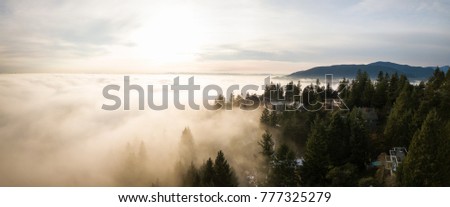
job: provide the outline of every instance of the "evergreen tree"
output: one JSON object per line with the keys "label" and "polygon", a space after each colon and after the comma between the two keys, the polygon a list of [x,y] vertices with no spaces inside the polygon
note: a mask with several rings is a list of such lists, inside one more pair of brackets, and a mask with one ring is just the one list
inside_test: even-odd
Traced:
{"label": "evergreen tree", "polygon": [[400,75],[398,83],[398,87],[396,93],[397,97],[398,97],[403,89],[403,87],[407,84],[409,84],[409,82],[407,78],[403,73],[402,75]]}
{"label": "evergreen tree", "polygon": [[414,115],[414,126],[418,128],[422,125],[422,123],[425,119],[428,113],[430,108],[437,107],[438,113],[442,118],[447,119],[450,115],[450,87],[449,72],[447,72],[447,76],[441,71],[437,68],[434,72],[433,76],[431,77],[426,84],[418,109]]}
{"label": "evergreen tree", "polygon": [[270,186],[279,187],[287,187],[298,186],[300,181],[298,173],[296,171],[296,162],[294,153],[289,149],[287,145],[282,144],[276,153],[275,159],[273,161],[272,171],[269,174],[269,182],[268,180]]}
{"label": "evergreen tree", "polygon": [[389,83],[387,78],[381,70],[378,75],[377,81],[375,85],[375,89],[373,99],[373,106],[379,109],[383,108],[385,105],[387,101],[387,96]]}
{"label": "evergreen tree", "polygon": [[357,179],[357,167],[350,163],[346,163],[345,165],[332,168],[325,177],[330,181],[331,186],[338,187],[349,187],[356,186]]}
{"label": "evergreen tree", "polygon": [[352,82],[351,88],[349,96],[349,103],[350,107],[356,106],[357,107],[370,107],[371,105],[371,101],[374,92],[373,85],[367,72],[362,72],[358,70],[356,79]]}
{"label": "evergreen tree", "polygon": [[231,187],[238,186],[238,181],[236,176],[233,170],[229,165],[222,151],[219,151],[216,158],[214,162],[210,157],[198,170],[192,162],[190,166],[182,176],[182,185],[195,187],[199,186],[204,187]]}
{"label": "evergreen tree", "polygon": [[334,113],[331,118],[330,122],[326,129],[328,140],[328,152],[330,156],[330,165],[337,166],[342,165],[347,162],[350,155],[349,142],[350,134],[349,127],[345,120],[341,116],[343,115],[340,113]]}
{"label": "evergreen tree", "polygon": [[123,156],[124,154],[123,160],[121,160],[121,167],[117,176],[117,179],[122,185],[127,186],[138,186],[139,184],[140,168],[138,160],[138,158],[136,155],[134,147],[132,147],[130,143],[127,143],[125,150]]}
{"label": "evergreen tree", "polygon": [[265,102],[269,101],[273,101],[284,100],[284,90],[280,83],[274,84],[275,83],[270,83],[270,84],[265,86],[264,96],[264,100]]}
{"label": "evergreen tree", "polygon": [[278,116],[277,111],[271,111],[270,115],[269,116],[269,125],[273,127],[276,127],[279,121],[279,117]]}
{"label": "evergreen tree", "polygon": [[445,73],[438,68],[440,67],[437,67],[434,72],[433,75],[428,82],[432,89],[433,90],[435,91],[440,88],[440,86],[444,83],[445,79]]}
{"label": "evergreen tree", "polygon": [[244,99],[241,95],[237,95],[234,101],[233,102],[233,107],[237,108],[241,107],[241,102],[242,104]]}
{"label": "evergreen tree", "polygon": [[325,98],[331,100],[329,99],[333,99],[337,98],[338,93],[336,92],[338,91],[334,91],[331,85],[329,84],[331,83],[327,83],[325,89]]}
{"label": "evergreen tree", "polygon": [[349,162],[353,164],[359,168],[359,169],[363,169],[365,167],[365,163],[368,161],[370,149],[369,148],[369,138],[367,128],[361,112],[358,108],[354,108],[349,116],[350,136],[349,144],[350,152]]}
{"label": "evergreen tree", "polygon": [[404,186],[450,186],[450,151],[448,150],[450,147],[450,137],[448,129],[449,124],[447,124],[447,128],[442,128],[442,123],[438,116],[437,112],[434,108],[427,116],[421,128],[415,134],[408,153],[402,165],[400,181]]}
{"label": "evergreen tree", "polygon": [[272,138],[272,134],[268,131],[266,130],[264,134],[263,133],[262,138],[258,143],[261,147],[262,151],[260,152],[264,155],[263,156],[269,159],[271,158],[271,157],[274,153],[274,148],[273,150],[274,144],[274,142]]}
{"label": "evergreen tree", "polygon": [[413,114],[412,110],[414,106],[413,107],[414,98],[412,95],[412,88],[409,83],[405,83],[403,87],[402,91],[399,96],[396,100],[392,109],[388,117],[385,129],[384,134],[386,141],[386,149],[394,147],[405,147],[409,146],[410,141],[413,135],[413,123],[412,125]]}
{"label": "evergreen tree", "polygon": [[342,78],[344,79],[340,81],[337,89],[339,97],[344,100],[344,102],[347,106],[350,98],[349,95],[349,80],[345,78]]}
{"label": "evergreen tree", "polygon": [[143,140],[138,144],[136,143],[132,145],[129,143],[127,143],[124,153],[124,156],[122,160],[119,160],[120,168],[117,173],[116,178],[120,184],[120,185],[125,186],[150,186],[152,178],[149,176],[150,170],[149,170],[147,149]]}
{"label": "evergreen tree", "polygon": [[307,142],[303,165],[301,168],[301,172],[302,184],[305,186],[326,186],[326,175],[328,172],[329,163],[327,143],[324,125],[317,117],[313,125]]}
{"label": "evergreen tree", "polygon": [[445,80],[440,87],[439,92],[440,100],[440,104],[438,110],[438,114],[446,121],[450,119],[450,74],[449,70],[446,75]]}
{"label": "evergreen tree", "polygon": [[[325,98],[325,86],[321,86],[320,80],[318,79],[316,79],[316,84],[314,86],[314,93],[316,97],[316,100],[322,103],[324,102]],[[317,104],[320,106],[321,106],[321,104]]]}
{"label": "evergreen tree", "polygon": [[275,85],[273,83],[269,83],[271,84],[265,86],[264,95],[264,102],[270,101],[272,97],[273,100],[275,100],[274,90],[275,92],[276,88]]}
{"label": "evergreen tree", "polygon": [[268,109],[266,108],[265,107],[260,118],[260,122],[264,124],[269,125],[270,121],[270,116],[269,118],[270,113]]}
{"label": "evergreen tree", "polygon": [[181,164],[182,165],[186,167],[188,166],[188,163],[194,162],[196,161],[195,150],[195,145],[193,136],[191,130],[187,126],[183,131],[181,137],[179,145],[179,153]]}
{"label": "evergreen tree", "polygon": [[200,170],[201,179],[200,184],[200,186],[207,187],[214,187],[214,180],[216,175],[215,173],[213,161],[210,157],[203,165]]}
{"label": "evergreen tree", "polygon": [[386,104],[389,109],[394,103],[398,95],[398,87],[399,89],[398,80],[399,78],[397,73],[393,73],[395,74],[391,75],[389,82],[388,95],[388,100],[387,104]]}
{"label": "evergreen tree", "polygon": [[294,88],[295,86],[292,81],[290,82],[286,85],[285,99],[287,102],[291,102],[294,101],[294,91],[295,93]]}
{"label": "evergreen tree", "polygon": [[287,111],[289,112],[284,112],[282,116],[282,121],[280,122],[282,133],[282,138],[286,140],[293,141],[297,146],[301,147],[305,146],[307,137],[309,132],[309,123],[308,125],[309,120],[308,115],[314,114],[312,113],[304,113],[297,111]]}
{"label": "evergreen tree", "polygon": [[225,97],[221,94],[219,94],[217,98],[215,100],[215,104],[214,108],[217,110],[218,109],[225,109]]}
{"label": "evergreen tree", "polygon": [[300,111],[287,111],[283,112],[280,116],[280,121],[279,121],[281,132],[281,136],[282,140],[294,143],[298,149],[302,151],[305,149],[308,136],[310,132],[311,125],[316,115],[323,115],[327,113],[327,111],[323,110],[322,111],[318,111],[314,113],[307,113]]}
{"label": "evergreen tree", "polygon": [[233,171],[229,165],[221,149],[218,153],[214,163],[214,168],[215,176],[213,180],[214,182],[214,186],[219,187],[234,187],[238,186],[238,183],[237,178]]}
{"label": "evergreen tree", "polygon": [[364,89],[361,100],[362,107],[371,107],[372,105],[372,101],[374,93],[374,87],[372,82],[370,78],[366,72],[367,78],[365,81]]}
{"label": "evergreen tree", "polygon": [[276,86],[276,98],[277,102],[278,100],[282,100],[286,99],[284,97],[284,90],[282,86],[280,85],[282,84],[277,83]]}
{"label": "evergreen tree", "polygon": [[191,164],[184,176],[182,186],[187,187],[197,187],[201,185],[201,178],[198,170],[192,162]]}
{"label": "evergreen tree", "polygon": [[296,102],[300,102],[301,89],[301,85],[299,80],[297,85],[294,85],[294,92],[293,90],[294,100]]}

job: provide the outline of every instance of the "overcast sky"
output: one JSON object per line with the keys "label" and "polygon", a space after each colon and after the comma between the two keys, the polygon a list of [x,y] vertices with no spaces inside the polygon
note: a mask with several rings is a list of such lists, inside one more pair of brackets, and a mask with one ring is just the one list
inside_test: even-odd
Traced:
{"label": "overcast sky", "polygon": [[207,0],[203,1],[96,0],[0,0],[0,72],[73,72],[104,73],[203,72],[288,73],[320,65],[351,63],[368,63],[380,60],[420,66],[450,65],[450,0],[343,0],[308,1],[304,0],[218,1]]}

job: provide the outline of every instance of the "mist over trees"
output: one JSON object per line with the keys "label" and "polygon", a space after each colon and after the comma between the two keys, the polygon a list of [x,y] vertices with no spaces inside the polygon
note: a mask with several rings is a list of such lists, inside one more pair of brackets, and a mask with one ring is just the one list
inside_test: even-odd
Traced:
{"label": "mist over trees", "polygon": [[[268,106],[261,109],[259,120],[252,120],[260,123],[259,132],[250,135],[258,152],[244,158],[253,161],[254,165],[235,171],[235,167],[240,161],[234,160],[234,154],[219,148],[214,156],[199,156],[201,149],[197,148],[194,133],[187,127],[182,131],[179,146],[179,159],[175,167],[179,181],[178,185],[185,186],[229,187],[238,186],[436,186],[450,186],[450,120],[450,75],[437,69],[427,82],[413,84],[403,75],[379,73],[377,79],[372,81],[367,73],[359,71],[354,79],[342,79],[336,89],[318,82],[303,87],[299,84],[289,83],[284,87],[279,84],[269,84],[262,95],[235,96],[231,94],[230,98],[219,95],[215,103],[218,110],[222,105],[237,107],[240,102],[255,98],[259,99],[261,105]],[[142,146],[138,153],[129,153],[125,167],[128,171],[117,178],[132,185],[140,182],[149,184],[156,182],[139,178],[146,171],[136,166],[138,162],[145,162],[145,150]],[[408,149],[401,162],[390,168],[387,158],[394,148]],[[340,104],[345,104],[349,110],[337,110]],[[243,141],[247,138],[239,138]]]}
{"label": "mist over trees", "polygon": [[233,170],[228,163],[223,152],[219,151],[214,161],[209,157],[198,169],[192,162],[188,169],[183,176],[182,186],[189,187],[238,187],[238,180]]}

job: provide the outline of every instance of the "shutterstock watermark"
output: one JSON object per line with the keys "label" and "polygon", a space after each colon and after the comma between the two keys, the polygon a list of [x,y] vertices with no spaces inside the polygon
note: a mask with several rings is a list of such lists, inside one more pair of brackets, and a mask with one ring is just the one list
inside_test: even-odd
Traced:
{"label": "shutterstock watermark", "polygon": [[[255,110],[265,106],[268,110],[291,111],[302,110],[307,111],[330,110],[348,110],[348,108],[339,95],[347,86],[343,87],[340,91],[335,91],[330,88],[333,82],[333,76],[329,74],[325,76],[325,83],[326,87],[309,88],[301,91],[300,86],[294,84],[282,86],[271,82],[270,75],[264,79],[264,84],[259,86],[252,84],[240,85],[236,84],[228,86],[225,91],[218,85],[214,84],[208,84],[201,89],[200,85],[196,84],[194,76],[188,78],[188,83],[184,85],[180,84],[180,77],[175,77],[171,85],[164,84],[160,86],[162,90],[159,94],[154,92],[154,85],[148,85],[144,86],[136,84],[130,83],[130,76],[124,76],[122,85],[111,84],[104,87],[102,93],[104,98],[115,103],[111,104],[103,104],[101,109],[109,111],[117,110],[121,109],[126,110],[130,110],[132,101],[130,93],[134,91],[137,95],[138,110],[165,110],[169,108],[169,88],[173,95],[173,106],[177,109],[184,110],[188,107],[194,110],[200,110],[200,105],[196,103],[194,96],[195,92],[201,91],[201,101],[205,110],[219,110],[221,109],[230,110],[238,108],[242,110]],[[181,92],[187,93],[187,97],[183,96],[186,103],[182,103]],[[155,103],[155,96],[157,95],[161,97],[159,104]],[[243,96],[233,97],[236,91]],[[260,89],[264,90],[263,94],[256,94]],[[112,94],[114,91],[124,95],[122,96]],[[335,92],[332,94],[328,93],[329,89]],[[209,95],[214,91],[214,95]],[[253,93],[253,95],[248,94]]]}

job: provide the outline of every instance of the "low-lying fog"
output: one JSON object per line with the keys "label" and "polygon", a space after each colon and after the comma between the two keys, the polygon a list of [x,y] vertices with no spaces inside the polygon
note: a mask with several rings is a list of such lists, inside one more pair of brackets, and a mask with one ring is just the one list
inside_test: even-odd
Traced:
{"label": "low-lying fog", "polygon": [[[260,110],[248,111],[239,110],[227,111],[188,110],[174,109],[173,102],[169,100],[169,109],[161,111],[150,110],[147,105],[143,111],[137,110],[137,93],[132,94],[132,110],[124,111],[122,106],[119,110],[111,111],[101,110],[102,104],[111,103],[102,96],[103,87],[109,84],[121,85],[121,92],[112,93],[123,98],[124,75],[113,75],[5,74],[0,76],[0,186],[131,186],[138,185],[149,186],[153,185],[168,186],[179,185],[179,175],[176,171],[177,165],[186,155],[180,155],[180,143],[182,131],[188,126],[191,130],[194,140],[196,162],[197,166],[210,157],[214,158],[218,150],[223,150],[229,162],[242,182],[245,176],[245,171],[252,171],[259,150],[257,143],[263,132],[259,124]],[[219,85],[225,90],[230,84],[248,84],[263,85],[265,76],[261,75],[252,76],[210,75],[195,75],[195,83],[200,85],[213,84]],[[149,84],[155,85],[155,97],[161,97],[161,84],[172,85],[175,75],[130,75],[131,84],[138,84],[145,88]],[[190,75],[183,75],[179,77],[182,84],[186,84]],[[196,103],[201,105],[200,92],[196,92]],[[288,80],[273,80],[285,84]],[[173,98],[173,93],[169,93],[169,99]]]}

